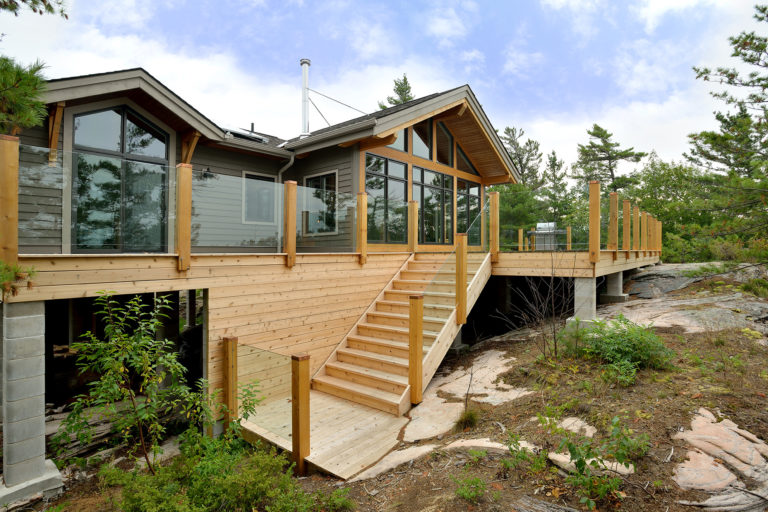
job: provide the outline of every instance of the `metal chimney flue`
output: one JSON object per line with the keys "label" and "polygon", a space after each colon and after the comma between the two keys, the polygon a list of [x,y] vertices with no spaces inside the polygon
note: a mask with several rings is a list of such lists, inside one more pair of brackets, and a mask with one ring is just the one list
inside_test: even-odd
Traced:
{"label": "metal chimney flue", "polygon": [[309,73],[309,68],[311,64],[310,59],[304,58],[299,61],[302,68],[302,129],[301,136],[305,137],[309,135],[309,100],[308,95],[309,89],[308,85]]}

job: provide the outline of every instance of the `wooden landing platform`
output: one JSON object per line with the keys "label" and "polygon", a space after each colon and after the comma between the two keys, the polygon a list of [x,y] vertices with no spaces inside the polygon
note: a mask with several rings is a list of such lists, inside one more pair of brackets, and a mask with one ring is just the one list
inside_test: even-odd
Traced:
{"label": "wooden landing platform", "polygon": [[530,251],[528,252],[500,252],[498,262],[493,263],[492,272],[493,276],[570,277],[597,277],[621,271],[628,270],[658,263],[660,259],[658,251],[601,251],[600,261],[596,263],[589,262],[589,252],[568,252]]}
{"label": "wooden landing platform", "polygon": [[[310,455],[306,460],[318,469],[344,479],[348,479],[379,460],[397,445],[400,432],[409,420],[404,416],[399,417],[314,390],[310,390]],[[242,425],[244,437],[249,441],[263,440],[289,452],[292,450],[291,429],[291,408],[288,397],[259,406],[251,421],[244,421]]]}

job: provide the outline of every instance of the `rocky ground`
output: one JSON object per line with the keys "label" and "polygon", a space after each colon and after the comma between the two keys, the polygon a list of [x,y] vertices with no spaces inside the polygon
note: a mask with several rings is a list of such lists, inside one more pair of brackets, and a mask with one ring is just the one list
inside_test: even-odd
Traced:
{"label": "rocky ground", "polygon": [[[411,410],[409,424],[403,429],[400,446],[372,467],[346,483],[318,474],[300,480],[308,490],[348,489],[359,510],[384,511],[535,510],[584,510],[578,486],[566,479],[574,467],[566,449],[559,444],[565,430],[578,433],[580,439],[597,446],[607,441],[614,417],[631,430],[630,436],[647,435],[651,444],[647,454],[626,467],[600,458],[594,463],[619,482],[619,491],[595,504],[599,510],[672,511],[697,509],[759,511],[768,506],[768,403],[765,396],[768,391],[768,300],[751,295],[739,288],[748,280],[766,273],[762,267],[749,267],[726,275],[687,277],[697,266],[661,265],[637,273],[625,290],[633,296],[629,302],[599,308],[599,317],[608,319],[623,315],[637,323],[650,324],[675,354],[672,370],[639,370],[636,384],[623,388],[605,378],[605,370],[596,360],[544,357],[539,331],[525,328],[479,343],[466,353],[448,357],[426,391],[423,403]],[[84,473],[57,504],[59,510],[109,510],[88,475]],[[477,425],[456,429],[456,423],[467,407],[477,414]],[[511,438],[520,449],[527,448],[528,460],[516,460],[509,447]]]}

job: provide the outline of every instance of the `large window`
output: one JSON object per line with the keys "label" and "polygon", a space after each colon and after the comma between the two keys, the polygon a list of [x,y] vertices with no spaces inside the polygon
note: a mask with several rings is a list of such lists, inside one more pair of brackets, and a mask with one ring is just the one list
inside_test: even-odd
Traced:
{"label": "large window", "polygon": [[448,175],[420,168],[414,167],[413,172],[413,199],[419,203],[419,243],[428,244],[449,244],[453,242],[453,177]]}
{"label": "large window", "polygon": [[407,168],[405,164],[397,161],[372,155],[366,155],[366,191],[368,195],[368,241],[376,243],[407,243]]}
{"label": "large window", "polygon": [[275,224],[277,203],[276,200],[275,186],[276,178],[272,176],[263,175],[248,171],[243,171],[243,203],[242,207],[243,215],[243,223],[248,224],[266,224],[270,225]]}
{"label": "large window", "polygon": [[337,175],[335,171],[307,177],[303,180],[305,186],[301,219],[304,235],[332,234],[337,232],[336,204],[337,188]]}
{"label": "large window", "polygon": [[453,137],[447,127],[441,122],[437,122],[436,137],[436,160],[440,163],[452,167],[453,165]]}
{"label": "large window", "polygon": [[480,184],[474,182],[457,179],[457,232],[462,233],[468,233],[468,243],[472,245],[480,245],[480,233],[481,221],[477,219],[480,213],[481,188]]}
{"label": "large window", "polygon": [[167,224],[168,156],[168,135],[125,106],[74,116],[73,178],[72,195],[73,222],[72,243],[74,252],[163,252],[167,250],[166,233]]}
{"label": "large window", "polygon": [[413,155],[429,160],[432,158],[432,120],[426,120],[414,125],[412,129],[413,133]]}

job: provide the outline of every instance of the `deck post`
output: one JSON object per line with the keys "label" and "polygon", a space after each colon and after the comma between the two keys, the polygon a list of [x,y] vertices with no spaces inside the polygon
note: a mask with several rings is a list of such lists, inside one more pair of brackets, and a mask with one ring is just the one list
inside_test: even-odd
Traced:
{"label": "deck post", "polygon": [[414,253],[418,250],[418,228],[419,224],[418,217],[418,202],[412,200],[408,202],[408,248],[409,252]]}
{"label": "deck post", "polygon": [[309,370],[310,356],[306,354],[291,355],[292,377],[292,459],[296,466],[296,473],[300,475],[306,475],[306,466],[305,459],[309,456],[310,450],[310,387]]}
{"label": "deck post", "polygon": [[648,215],[646,212],[642,212],[641,216],[641,220],[640,249],[644,252],[643,256],[646,256],[645,252],[647,251],[648,247]]}
{"label": "deck post", "polygon": [[622,232],[622,236],[623,240],[622,247],[623,250],[628,252],[630,249],[630,225],[631,209],[630,200],[623,200]]}
{"label": "deck post", "polygon": [[237,351],[238,343],[238,337],[223,337],[224,351],[225,386],[224,399],[226,410],[224,427],[228,428],[231,422],[237,420],[238,416],[238,402],[237,398],[238,378]]}
{"label": "deck post", "polygon": [[461,233],[457,235],[456,260],[456,295],[457,317],[457,324],[461,325],[466,324],[467,316],[467,233]]}
{"label": "deck post", "polygon": [[286,255],[286,267],[291,268],[295,265],[296,257],[296,231],[297,186],[297,182],[290,180],[284,183],[284,228],[283,251]]}
{"label": "deck post", "polygon": [[617,192],[611,192],[609,197],[610,199],[609,208],[610,206],[609,215],[608,250],[613,251],[618,251],[618,196]]}
{"label": "deck post", "polygon": [[566,249],[567,251],[571,251],[572,245],[572,230],[571,226],[567,226],[566,229]]}
{"label": "deck post", "polygon": [[589,182],[589,257],[591,263],[597,263],[600,259],[600,183],[594,180]]}
{"label": "deck post", "polygon": [[521,228],[519,229],[518,230],[518,251],[523,253],[524,249],[524,242],[523,229]]}
{"label": "deck post", "polygon": [[663,223],[659,220],[658,227],[658,241],[659,239],[658,255],[661,256],[663,248]]}
{"label": "deck post", "polygon": [[410,399],[412,406],[422,402],[423,386],[423,295],[410,295],[409,300],[409,372],[408,379],[410,387]]}
{"label": "deck post", "polygon": [[357,251],[359,254],[359,261],[360,265],[364,265],[367,260],[367,193],[363,192],[359,192],[357,198]]}
{"label": "deck post", "polygon": [[532,231],[532,233],[530,237],[531,245],[531,251],[536,251],[536,236],[535,234],[536,230],[534,226],[531,231]]}
{"label": "deck post", "polygon": [[495,263],[499,261],[499,195],[498,191],[489,192],[490,208],[490,244],[491,262]]}
{"label": "deck post", "polygon": [[191,243],[192,170],[192,164],[181,163],[176,165],[177,176],[176,177],[177,188],[176,201],[176,219],[175,240],[179,271],[187,271],[190,267]]}
{"label": "deck post", "polygon": [[19,138],[6,135],[0,135],[0,261],[10,265],[16,265],[18,261],[18,194],[19,172]]}
{"label": "deck post", "polygon": [[640,223],[639,208],[636,204],[633,209],[633,229],[632,246],[632,250],[639,251],[640,237]]}

